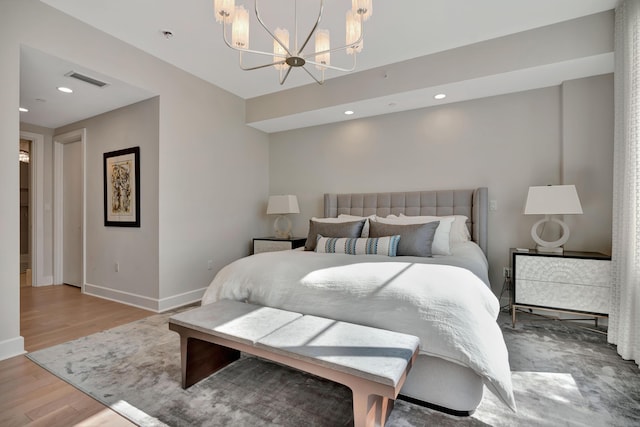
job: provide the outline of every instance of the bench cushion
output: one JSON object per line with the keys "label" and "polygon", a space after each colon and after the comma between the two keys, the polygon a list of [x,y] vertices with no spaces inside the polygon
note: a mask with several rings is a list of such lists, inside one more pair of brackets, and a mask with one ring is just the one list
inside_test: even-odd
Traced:
{"label": "bench cushion", "polygon": [[237,342],[253,345],[261,338],[297,319],[302,317],[303,314],[273,308],[260,306],[229,300],[220,300],[218,302],[173,315],[169,322],[205,333],[216,335]]}
{"label": "bench cushion", "polygon": [[256,347],[262,347],[292,357],[296,357],[306,361],[315,362],[332,369],[371,380],[386,385],[397,386],[405,372],[408,364],[419,345],[419,339],[415,336],[308,315],[306,315],[262,338],[256,343]]}

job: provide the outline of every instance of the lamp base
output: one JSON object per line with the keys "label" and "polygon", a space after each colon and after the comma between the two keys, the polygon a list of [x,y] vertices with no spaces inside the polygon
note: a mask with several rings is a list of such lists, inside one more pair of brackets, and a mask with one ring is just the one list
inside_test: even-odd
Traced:
{"label": "lamp base", "polygon": [[[290,239],[292,236],[291,232],[292,226],[291,220],[287,216],[283,215],[278,215],[274,222],[274,229],[275,237],[281,239]],[[286,228],[284,229],[280,228],[279,223],[282,219],[286,221]]]}
{"label": "lamp base", "polygon": [[[556,218],[553,218],[549,215],[545,215],[545,218],[535,223],[531,230],[531,235],[534,241],[538,244],[537,251],[543,253],[557,253],[562,254],[564,250],[563,245],[568,241],[570,234],[568,226],[562,221]],[[556,223],[562,227],[562,235],[557,241],[549,242],[544,240],[537,234],[538,226],[548,221]]]}
{"label": "lamp base", "polygon": [[536,248],[537,252],[542,253],[552,253],[561,254],[565,251],[563,247],[551,247],[537,246]]}

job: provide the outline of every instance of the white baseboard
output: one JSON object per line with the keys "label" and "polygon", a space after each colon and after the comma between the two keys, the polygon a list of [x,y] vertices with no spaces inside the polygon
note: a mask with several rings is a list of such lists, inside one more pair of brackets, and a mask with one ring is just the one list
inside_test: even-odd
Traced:
{"label": "white baseboard", "polygon": [[6,340],[0,342],[0,361],[3,360],[20,355],[27,353],[24,349],[24,339],[22,336],[18,336],[18,337]]}
{"label": "white baseboard", "polygon": [[199,289],[168,297],[159,300],[158,309],[159,313],[190,304],[198,302],[201,300],[207,288]]}
{"label": "white baseboard", "polygon": [[48,286],[53,285],[53,276],[51,275],[49,276],[45,276],[40,279],[39,282],[34,285],[36,287],[44,286]]}
{"label": "white baseboard", "polygon": [[116,290],[92,284],[85,284],[84,291],[86,294],[140,308],[156,312],[161,312],[200,301],[206,289],[204,288],[160,299],[152,298],[123,291]]}

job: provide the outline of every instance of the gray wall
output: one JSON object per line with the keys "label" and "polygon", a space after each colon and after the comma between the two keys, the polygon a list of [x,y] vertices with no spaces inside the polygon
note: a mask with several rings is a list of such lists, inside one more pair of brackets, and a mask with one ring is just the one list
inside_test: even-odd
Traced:
{"label": "gray wall", "polygon": [[[489,214],[489,246],[490,278],[495,292],[502,286],[502,266],[508,266],[509,247],[533,247],[529,229],[538,218],[521,215],[529,185],[561,184],[563,171],[567,183],[577,184],[587,214],[572,226],[572,239],[566,244],[567,249],[610,252],[611,215],[599,215],[611,210],[611,161],[602,161],[602,153],[611,158],[613,129],[612,114],[612,76],[605,75],[571,82],[559,86],[382,116],[273,134],[270,138],[270,194],[298,194],[302,214],[293,216],[295,235],[306,235],[308,217],[322,215],[322,193],[327,192],[363,192],[469,188],[487,185],[490,199],[498,201],[498,209]],[[579,127],[584,135],[592,135],[587,140],[574,134]],[[579,171],[589,171],[587,179]],[[593,187],[593,181],[604,184]],[[568,140],[565,148],[563,137]]]}
{"label": "gray wall", "polygon": [[[157,300],[159,296],[158,225],[158,169],[159,97],[125,107],[79,122],[56,129],[56,134],[61,134],[82,128],[86,129],[86,252],[86,291],[91,294],[108,295],[106,289],[124,292]],[[104,227],[103,153],[132,147],[140,146],[141,190],[140,210],[141,214],[141,228]],[[115,273],[115,262],[119,263],[119,271]]]}
{"label": "gray wall", "polygon": [[563,93],[562,115],[563,119],[562,138],[562,180],[567,183],[575,183],[581,202],[584,214],[567,216],[566,221],[572,231],[570,240],[567,246],[577,250],[582,248],[610,253],[611,242],[613,171],[613,138],[614,116],[613,74],[564,82],[562,87]]}
{"label": "gray wall", "polygon": [[[0,3],[0,79],[4,84],[0,105],[0,198],[4,201],[0,205],[0,359],[19,353],[24,347],[19,331],[19,241],[17,144],[19,139],[20,47],[26,45],[146,90],[159,96],[158,128],[158,213],[158,273],[145,278],[157,289],[157,297],[147,300],[149,308],[162,310],[199,298],[217,270],[231,260],[247,254],[251,237],[262,233],[268,223],[261,211],[268,194],[268,136],[244,125],[244,101],[235,96],[68,16],[35,0],[5,0]],[[212,270],[207,269],[207,260],[212,260]]]}

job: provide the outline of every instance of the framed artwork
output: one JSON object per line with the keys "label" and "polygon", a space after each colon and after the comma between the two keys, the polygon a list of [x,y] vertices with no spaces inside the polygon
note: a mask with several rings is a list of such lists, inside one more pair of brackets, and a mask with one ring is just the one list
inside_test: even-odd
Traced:
{"label": "framed artwork", "polygon": [[105,226],[129,227],[140,227],[140,147],[133,147],[112,152],[104,153],[104,220]]}

